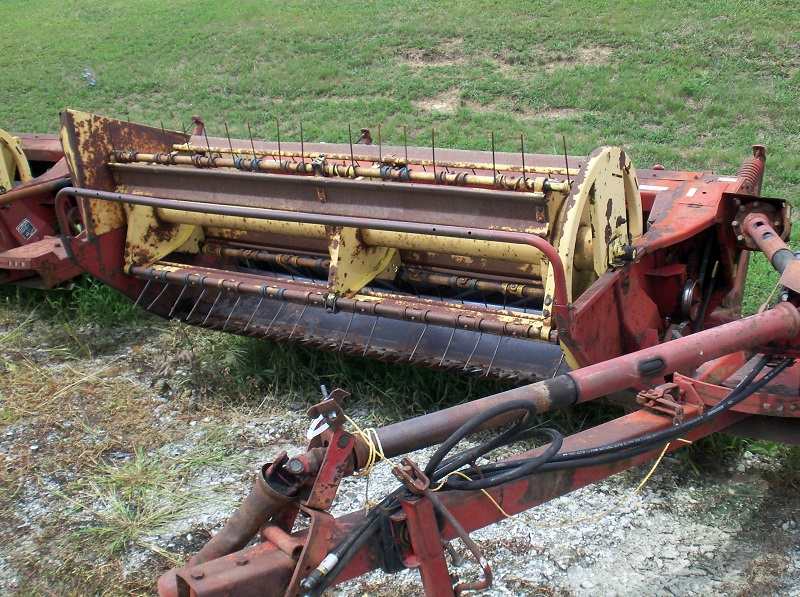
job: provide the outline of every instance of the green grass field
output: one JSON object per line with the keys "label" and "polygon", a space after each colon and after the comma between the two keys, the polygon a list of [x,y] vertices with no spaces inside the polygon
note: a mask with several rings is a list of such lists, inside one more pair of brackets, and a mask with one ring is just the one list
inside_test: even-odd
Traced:
{"label": "green grass field", "polygon": [[[763,195],[787,198],[800,209],[800,14],[795,1],[690,1],[542,2],[500,1],[394,2],[359,1],[266,3],[244,0],[234,3],[194,1],[4,0],[0,3],[0,129],[21,132],[58,132],[60,109],[73,108],[169,128],[184,128],[194,113],[203,116],[210,134],[246,137],[249,124],[257,137],[274,140],[279,119],[283,140],[298,140],[301,121],[307,141],[345,142],[351,128],[382,126],[384,143],[401,144],[406,125],[410,144],[427,145],[434,127],[438,146],[488,150],[492,131],[499,150],[516,151],[524,133],[528,152],[561,153],[563,134],[571,154],[587,154],[600,145],[622,145],[637,166],[735,173],[753,144],[764,143],[769,154]],[[419,371],[373,364],[352,366],[337,358],[285,347],[267,348],[252,340],[211,336],[192,330],[190,340],[212,379],[204,391],[227,400],[221,392],[286,392],[309,397],[319,383],[348,385],[363,394],[372,392],[390,408],[425,409],[443,396],[475,396],[495,388]],[[37,315],[55,318],[71,359],[103,352],[101,333],[89,340],[71,327],[87,323],[107,326],[129,307],[95,284],[83,281],[73,296],[52,295],[48,298],[3,291],[6,308],[37,309]],[[62,587],[64,594],[145,594],[153,582],[121,579],[113,561],[100,567],[68,571],[81,579]],[[102,502],[125,497],[126,486],[100,467],[86,481]],[[753,269],[747,309],[753,310],[771,291],[776,279],[762,259]],[[95,382],[98,397],[118,396],[119,421],[102,419],[105,430],[142,415],[124,391]],[[150,478],[148,455],[130,447],[142,469],[124,473],[135,479]],[[21,409],[0,404],[0,429],[26,415]],[[0,472],[0,494],[15,495],[16,473]],[[13,350],[27,323],[0,339],[0,349]],[[165,440],[141,423],[144,445],[149,448]],[[21,400],[33,390],[21,383],[7,394]],[[188,341],[176,332],[167,349],[181,350]],[[31,569],[58,583],[58,570],[42,571],[32,560]],[[59,385],[54,381],[35,396],[42,400]],[[134,524],[122,541],[134,540],[139,528]],[[286,380],[287,389],[273,386],[272,378]],[[176,477],[184,471],[176,465],[167,472]],[[33,582],[30,595],[45,586]],[[102,526],[88,538],[104,535]]]}
{"label": "green grass field", "polygon": [[[279,119],[284,139],[298,139],[301,121],[308,141],[346,142],[349,128],[381,125],[385,143],[402,143],[402,127],[407,126],[409,143],[427,145],[434,126],[439,146],[488,149],[493,130],[499,149],[515,151],[523,132],[529,152],[560,153],[562,133],[572,154],[587,154],[599,145],[620,144],[633,156],[635,165],[734,173],[754,143],[766,144],[769,154],[764,195],[788,198],[800,206],[800,13],[792,1],[772,2],[589,2],[410,2],[391,4],[369,1],[331,3],[290,2],[275,5],[247,0],[231,4],[179,0],[167,3],[148,0],[131,3],[71,0],[57,5],[43,0],[5,0],[0,7],[6,34],[0,42],[4,65],[0,72],[0,127],[18,131],[57,132],[59,110],[69,107],[171,128],[187,126],[193,113],[203,116],[211,134],[223,135],[226,122],[233,136],[245,137],[248,122],[256,136],[274,140]],[[775,283],[764,263],[755,268],[748,309],[754,310]]]}

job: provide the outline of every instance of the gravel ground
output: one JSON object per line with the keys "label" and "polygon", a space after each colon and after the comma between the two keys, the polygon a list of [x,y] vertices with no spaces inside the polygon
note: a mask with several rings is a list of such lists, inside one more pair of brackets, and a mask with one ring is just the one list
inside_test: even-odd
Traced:
{"label": "gravel ground", "polygon": [[[130,433],[150,426],[160,438],[142,454],[131,448],[137,441],[109,420],[101,426],[79,401],[87,392],[79,382],[57,402],[63,413],[45,425],[40,410],[0,420],[0,460],[5,459],[0,501],[0,593],[11,595],[45,594],[35,590],[37,578],[47,579],[50,594],[114,594],[88,581],[84,585],[74,580],[80,556],[63,551],[82,546],[98,569],[109,566],[107,573],[128,594],[152,594],[157,576],[174,560],[189,557],[219,528],[245,494],[262,462],[272,460],[280,450],[301,452],[306,426],[305,404],[289,403],[280,408],[198,407],[191,391],[178,391],[179,380],[190,376],[191,358],[165,355],[165,340],[149,333],[131,337],[122,333],[102,356],[79,361],[84,368],[103,370],[103,387],[116,382],[135,389],[137,425]],[[800,595],[800,496],[797,491],[775,481],[779,460],[747,453],[732,462],[703,464],[695,472],[678,455],[665,458],[643,489],[631,497],[631,493],[650,469],[648,464],[582,489],[505,522],[473,533],[492,566],[496,582],[483,595],[573,596],[676,595]],[[179,483],[157,495],[167,504],[180,494],[200,497],[188,506],[176,509],[171,519],[129,541],[115,553],[98,549],[85,532],[103,522],[110,503],[105,494],[86,490],[104,482],[96,471],[113,471],[148,455],[167,466],[191,454],[206,454],[213,440],[226,446],[221,458],[207,458],[181,475]],[[37,363],[42,381],[32,380],[28,391],[41,393],[45,377],[67,375],[78,361],[70,358],[53,358],[53,340],[32,331],[1,347],[4,368],[1,382],[11,389],[24,359]],[[331,590],[330,595],[423,595],[417,571],[390,576],[375,572]],[[365,500],[366,480],[354,479],[344,482],[333,510],[339,514],[361,507]],[[370,499],[397,484],[384,463],[374,469],[369,479]],[[72,456],[62,463],[59,454],[83,443],[85,452],[102,444],[99,470]],[[454,570],[462,579],[477,580],[478,570],[459,541],[454,544],[467,562]],[[368,411],[356,405],[349,410],[357,422],[368,424]],[[4,412],[10,412],[8,392],[0,390]],[[426,463],[430,450],[412,455],[417,462]],[[13,321],[0,334],[0,338],[14,329]]]}

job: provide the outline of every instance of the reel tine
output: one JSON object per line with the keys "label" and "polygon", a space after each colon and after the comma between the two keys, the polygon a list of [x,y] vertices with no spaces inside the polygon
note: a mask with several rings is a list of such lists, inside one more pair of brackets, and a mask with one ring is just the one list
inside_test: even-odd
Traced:
{"label": "reel tine", "polygon": [[148,279],[142,291],[139,295],[134,303],[133,308],[136,308],[139,304],[139,303],[147,291],[152,281],[151,279]]}
{"label": "reel tine", "polygon": [[475,345],[472,350],[467,360],[464,365],[463,370],[464,371],[466,371],[468,366],[469,366],[469,363],[474,355],[481,340],[483,335],[482,331],[479,335]]}
{"label": "reel tine", "polygon": [[341,351],[344,345],[344,343],[352,323],[355,316],[355,311],[351,312],[351,317],[348,323],[347,327],[343,336],[340,344],[339,345],[338,351]]}
{"label": "reel tine", "polygon": [[223,325],[222,330],[223,332],[226,328],[229,322],[241,300],[241,296],[237,296],[235,303],[231,311],[224,324]]}
{"label": "reel tine", "polygon": [[492,359],[491,359],[485,375],[488,379],[490,373],[497,353],[499,349],[501,343],[504,336],[500,335],[502,336],[499,336],[498,341],[493,354]]}
{"label": "reel tine", "polygon": [[369,336],[365,345],[364,350],[362,354],[362,356],[366,356],[368,349],[378,321],[378,318],[376,317],[374,322]]}
{"label": "reel tine", "polygon": [[453,340],[456,329],[455,326],[452,330],[448,343],[442,356],[439,363],[439,366],[442,366],[446,355],[448,351]]}
{"label": "reel tine", "polygon": [[184,321],[187,322],[189,321],[199,303],[201,302],[207,289],[205,288],[204,287],[200,295],[190,311],[188,315]]}
{"label": "reel tine", "polygon": [[416,343],[414,348],[411,353],[409,357],[409,361],[412,361],[415,353],[420,344],[421,341],[424,335],[428,328],[428,324],[426,324],[422,331],[422,332]]}
{"label": "reel tine", "polygon": [[300,315],[294,325],[291,332],[290,331],[289,339],[291,339],[297,327],[305,313],[308,306],[309,305],[304,305],[301,311]]}
{"label": "reel tine", "polygon": [[222,291],[220,291],[212,304],[211,308],[210,308],[202,322],[201,325],[204,326],[212,313],[218,301],[222,294]]}
{"label": "reel tine", "polygon": [[168,314],[168,318],[172,318],[174,312],[177,307],[178,304],[181,300],[188,287],[189,286],[183,286],[183,287],[178,297],[174,303]]}
{"label": "reel tine", "polygon": [[248,328],[253,319],[261,305],[264,299],[265,298],[261,298],[258,303],[255,309],[248,320],[243,330],[243,332],[247,331]]}
{"label": "reel tine", "polygon": [[150,311],[154,305],[158,302],[170,287],[171,286],[169,283],[165,283],[165,286],[152,302],[149,305],[145,310]]}
{"label": "reel tine", "polygon": [[272,320],[264,333],[264,335],[268,334],[272,326],[276,320],[286,303],[282,302],[279,308],[276,312]]}

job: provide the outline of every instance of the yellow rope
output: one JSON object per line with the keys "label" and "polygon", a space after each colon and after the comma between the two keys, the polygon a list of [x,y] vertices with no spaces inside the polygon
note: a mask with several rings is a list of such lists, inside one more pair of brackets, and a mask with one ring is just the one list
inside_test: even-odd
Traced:
{"label": "yellow rope", "polygon": [[[575,525],[600,519],[605,517],[635,496],[649,480],[655,472],[669,448],[671,444],[667,443],[664,448],[647,474],[634,490],[610,508],[598,514],[580,519],[576,520],[568,520],[555,524],[543,524],[537,523],[523,519],[517,516],[508,514],[490,494],[484,489],[480,490],[494,505],[503,516],[529,526],[544,528],[564,528]],[[465,474],[457,471],[447,475],[437,487],[432,491],[439,491],[445,484],[450,476],[457,475],[469,480],[474,480]],[[691,441],[680,438],[677,440],[691,445]]]}
{"label": "yellow rope", "polygon": [[[563,528],[603,518],[634,497],[640,491],[653,475],[662,461],[672,442],[665,445],[662,451],[649,471],[635,489],[609,509],[595,515],[576,520],[569,520],[556,524],[542,524],[525,520],[517,516],[508,514],[492,496],[484,489],[480,490],[494,505],[503,516],[530,526],[544,528]],[[366,477],[365,498],[365,507],[370,508],[380,503],[369,500],[369,475],[373,467],[381,460],[388,462],[392,467],[396,466],[392,460],[386,457],[375,427],[364,430],[346,414],[345,419],[356,429],[355,434],[363,439],[369,449],[367,461],[360,471],[354,473],[353,477]],[[442,479],[438,486],[431,490],[435,492],[441,490],[451,476],[457,475],[469,481],[474,479],[459,471],[455,471],[449,474]],[[690,440],[679,438],[680,442],[691,444]]]}
{"label": "yellow rope", "polygon": [[363,439],[369,450],[367,461],[360,471],[354,474],[355,477],[368,476],[372,469],[380,460],[384,460],[394,467],[395,465],[391,460],[385,456],[376,428],[369,428],[365,431],[361,429],[359,425],[348,416],[345,415],[346,420],[356,429],[354,435],[360,436]]}

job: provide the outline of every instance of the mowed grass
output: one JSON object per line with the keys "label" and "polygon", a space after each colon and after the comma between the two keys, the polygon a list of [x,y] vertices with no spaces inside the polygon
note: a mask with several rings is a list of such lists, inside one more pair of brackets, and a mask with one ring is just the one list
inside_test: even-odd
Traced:
{"label": "mowed grass", "polygon": [[[196,0],[113,2],[94,0],[2,0],[0,14],[5,33],[0,40],[0,129],[57,133],[59,110],[69,107],[169,128],[183,128],[194,113],[203,116],[211,135],[247,136],[247,123],[258,138],[275,139],[278,120],[283,140],[298,140],[301,121],[308,141],[345,142],[349,128],[382,126],[384,143],[401,144],[406,125],[409,143],[427,145],[434,127],[438,146],[489,149],[492,131],[500,151],[516,151],[522,133],[529,152],[560,153],[563,134],[571,154],[587,154],[599,145],[621,145],[632,154],[636,166],[735,173],[755,142],[769,149],[764,195],[784,197],[800,208],[800,15],[795,2],[513,2],[254,2],[225,3]],[[159,453],[180,431],[153,429],[143,399],[153,393],[81,367],[81,360],[109,350],[112,339],[77,328],[109,326],[128,311],[108,290],[83,281],[72,298],[2,291],[6,309],[35,312],[0,338],[0,350],[12,355],[0,371],[0,430],[40,427],[44,444],[53,425],[60,432],[33,462],[26,445],[12,448],[20,464],[0,471],[0,514],[14,522],[15,500],[32,480],[62,476],[72,481],[59,490],[84,517],[80,524],[54,516],[40,545],[57,538],[51,553],[31,555],[29,595],[55,587],[60,594],[150,594],[157,571],[144,578],[123,578],[117,556],[164,520],[159,495],[180,487],[187,465]],[[375,363],[368,364],[244,339],[179,330],[169,333],[165,354],[191,352],[193,374],[183,383],[203,411],[223,419],[223,409],[254,407],[267,392],[280,400],[315,401],[319,384],[340,385],[375,403],[378,419],[390,410],[400,416],[497,390],[495,386]],[[25,358],[22,338],[43,319],[56,326],[50,354],[67,363],[59,375]],[[748,306],[751,311],[769,294],[776,280],[763,260],[753,268]],[[102,456],[118,449],[130,458],[114,465]],[[193,463],[217,459],[218,451],[209,447]],[[180,504],[169,514],[173,518],[194,504]]]}

